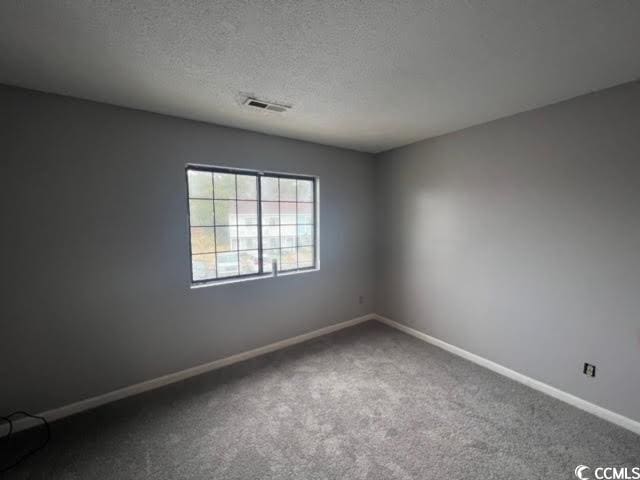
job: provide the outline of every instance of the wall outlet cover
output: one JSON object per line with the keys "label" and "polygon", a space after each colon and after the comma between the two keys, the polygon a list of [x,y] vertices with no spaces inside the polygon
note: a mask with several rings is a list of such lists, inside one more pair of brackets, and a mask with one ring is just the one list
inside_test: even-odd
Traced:
{"label": "wall outlet cover", "polygon": [[591,365],[591,364],[586,363],[584,364],[583,373],[586,375],[591,377],[595,377],[596,372],[596,368],[595,365]]}

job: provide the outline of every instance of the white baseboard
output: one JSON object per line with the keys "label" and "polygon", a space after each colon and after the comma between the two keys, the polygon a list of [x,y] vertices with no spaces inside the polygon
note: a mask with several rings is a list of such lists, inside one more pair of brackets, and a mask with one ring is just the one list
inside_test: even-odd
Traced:
{"label": "white baseboard", "polygon": [[[373,313],[356,318],[273,343],[268,345],[234,355],[146,381],[83,400],[38,414],[50,422],[131,396],[151,390],[195,376],[278,350],[364,322],[375,318]],[[14,422],[14,432],[21,431],[42,424],[38,420],[27,418],[22,418]]]}
{"label": "white baseboard", "polygon": [[522,374],[489,360],[407,326],[385,317],[375,314],[374,318],[383,323],[426,342],[434,345],[495,372],[578,408],[640,435],[640,422],[634,420],[609,410],[551,386]]}
{"label": "white baseboard", "polygon": [[[636,421],[575,396],[455,346],[390,319],[376,314],[370,314],[359,317],[261,347],[160,377],[146,381],[38,414],[50,422],[131,396],[151,390],[198,375],[278,350],[370,320],[374,319],[426,342],[434,345],[502,375],[606,420],[640,435],[640,422]],[[14,424],[14,431],[21,431],[39,425],[39,421],[27,418],[17,420]]]}

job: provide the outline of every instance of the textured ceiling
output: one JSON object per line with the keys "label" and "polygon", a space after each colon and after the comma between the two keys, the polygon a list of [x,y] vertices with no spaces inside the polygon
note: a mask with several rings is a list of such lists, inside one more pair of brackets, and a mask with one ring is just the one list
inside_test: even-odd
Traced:
{"label": "textured ceiling", "polygon": [[[20,86],[279,135],[372,152],[380,151],[640,78],[640,0],[452,0],[448,1],[298,0],[265,1],[103,0],[3,0],[0,4],[0,83]],[[287,114],[253,111],[240,104],[246,94],[294,106]]]}

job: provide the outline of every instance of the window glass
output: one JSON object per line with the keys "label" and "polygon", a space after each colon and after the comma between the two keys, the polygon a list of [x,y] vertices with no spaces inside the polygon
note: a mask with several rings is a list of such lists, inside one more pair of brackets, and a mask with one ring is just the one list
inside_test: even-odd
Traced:
{"label": "window glass", "polygon": [[203,171],[193,170],[188,170],[188,178],[189,198],[204,198],[208,199],[213,198],[213,192],[212,173]]}
{"label": "window glass", "polygon": [[278,269],[283,272],[314,268],[316,264],[316,241],[317,235],[315,223],[316,195],[316,179],[291,175],[268,174],[219,168],[187,167],[188,206],[191,255],[191,276],[194,283],[271,273],[273,262],[277,262]]}
{"label": "window glass", "polygon": [[215,172],[213,175],[214,179],[214,183],[213,187],[214,191],[214,198],[219,199],[236,199],[236,175],[234,174]]}

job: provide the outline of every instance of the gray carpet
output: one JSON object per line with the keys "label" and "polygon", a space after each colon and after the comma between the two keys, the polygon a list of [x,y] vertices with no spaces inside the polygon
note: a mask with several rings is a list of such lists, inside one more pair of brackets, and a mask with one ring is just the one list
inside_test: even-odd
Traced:
{"label": "gray carpet", "polygon": [[318,339],[81,414],[53,424],[53,439],[48,447],[6,476],[11,479],[329,479],[571,479],[577,464],[631,466],[640,464],[640,437],[636,435],[381,324],[373,321]]}

